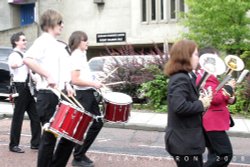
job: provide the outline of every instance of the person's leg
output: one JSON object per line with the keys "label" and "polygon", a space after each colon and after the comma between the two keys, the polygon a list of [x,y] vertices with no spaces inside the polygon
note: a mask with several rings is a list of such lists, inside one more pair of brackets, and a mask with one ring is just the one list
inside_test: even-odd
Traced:
{"label": "person's leg", "polygon": [[31,148],[34,149],[38,148],[39,146],[40,139],[41,135],[41,126],[38,114],[36,110],[36,105],[35,101],[33,97],[30,93],[28,89],[27,97],[26,98],[28,99],[27,110],[28,115],[30,119],[31,137]]}
{"label": "person's leg", "polygon": [[76,144],[74,154],[75,159],[79,161],[82,160],[83,155],[85,154],[92,144],[99,133],[103,125],[103,122],[94,120],[93,123],[89,129],[89,131],[87,133],[86,139],[84,140],[84,144],[82,145]]}
{"label": "person's leg", "polygon": [[24,85],[16,85],[17,92],[19,93],[19,96],[14,99],[15,106],[14,107],[14,111],[13,115],[12,120],[10,131],[10,140],[9,147],[10,149],[14,147],[14,146],[18,146],[20,141],[20,137],[22,126],[25,110],[26,106],[22,104],[25,104],[27,99],[23,98],[24,95],[25,97]]}
{"label": "person's leg", "polygon": [[67,139],[63,138],[61,138],[58,144],[55,152],[53,158],[52,162],[51,167],[65,167],[67,164],[68,160],[75,145],[76,144],[71,141]]}
{"label": "person's leg", "polygon": [[204,167],[227,167],[231,160],[233,155],[232,146],[228,136],[225,131],[212,131],[210,132],[206,132],[207,135],[210,143],[211,143],[211,145],[208,150],[209,151],[208,158],[207,162],[204,165]]}
{"label": "person's leg", "polygon": [[[100,131],[103,126],[103,123],[101,119],[97,119],[99,120],[94,120],[88,131],[85,139],[83,145],[80,145],[76,144],[74,152],[74,160],[79,161],[87,161],[88,163],[92,163],[92,161],[87,158],[85,154],[88,150],[96,138]],[[77,91],[77,98],[86,111],[96,116],[98,115],[100,116],[101,115],[100,110],[98,104],[94,95],[94,91],[90,90],[91,91]]]}
{"label": "person's leg", "polygon": [[[44,130],[41,138],[39,147],[38,156],[37,167],[48,167],[50,164],[52,160],[54,150],[56,142],[56,139],[55,134],[52,133],[48,131]],[[58,103],[58,99],[56,95],[52,93],[39,93],[38,91],[37,100],[37,110],[42,121],[42,124],[49,123],[50,118],[52,117],[56,109],[56,107]]]}
{"label": "person's leg", "polygon": [[48,167],[51,163],[55,146],[56,142],[56,137],[51,132],[43,131],[43,132],[40,143],[39,148],[38,154],[37,167]]}

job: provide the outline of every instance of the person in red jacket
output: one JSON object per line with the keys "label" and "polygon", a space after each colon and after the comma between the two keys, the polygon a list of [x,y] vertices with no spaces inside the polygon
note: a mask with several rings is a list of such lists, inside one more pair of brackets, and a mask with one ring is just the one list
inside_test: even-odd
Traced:
{"label": "person in red jacket", "polygon": [[[215,89],[220,83],[216,76],[212,74],[208,78],[205,83],[204,88],[206,89],[209,87],[211,87],[213,91],[213,98],[210,106],[207,110],[203,116],[203,125],[205,132],[206,142],[206,146],[208,150],[207,160],[203,167],[227,167],[230,162],[233,156],[233,152],[231,143],[229,138],[226,132],[230,127],[230,113],[227,106],[235,101],[235,97],[232,93],[231,95],[223,88],[217,91]],[[227,88],[234,90],[235,86],[235,82],[236,81],[232,80],[227,84]],[[218,52],[212,48],[210,49],[206,48],[206,53],[212,53],[214,56],[218,56]],[[200,69],[197,78],[196,83],[198,84],[205,70]],[[200,51],[200,54],[204,54],[204,51]]]}

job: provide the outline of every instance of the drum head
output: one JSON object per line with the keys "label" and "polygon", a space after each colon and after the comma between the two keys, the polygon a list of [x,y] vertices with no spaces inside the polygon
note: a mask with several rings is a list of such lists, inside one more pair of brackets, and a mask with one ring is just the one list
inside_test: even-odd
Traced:
{"label": "drum head", "polygon": [[132,98],[130,96],[123,93],[117,92],[111,92],[107,93],[103,95],[104,99],[110,102],[117,104],[128,104],[132,103]]}

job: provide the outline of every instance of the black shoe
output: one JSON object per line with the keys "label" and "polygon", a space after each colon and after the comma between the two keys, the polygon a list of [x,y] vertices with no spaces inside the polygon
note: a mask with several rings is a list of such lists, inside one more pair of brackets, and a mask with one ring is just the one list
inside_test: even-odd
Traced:
{"label": "black shoe", "polygon": [[10,150],[10,151],[18,153],[24,153],[25,151],[20,148],[21,147],[15,146],[8,149]]}
{"label": "black shoe", "polygon": [[94,164],[93,163],[89,163],[83,160],[79,161],[78,161],[74,159],[72,162],[72,166],[83,167],[94,167]]}
{"label": "black shoe", "polygon": [[31,146],[30,149],[37,150],[39,149],[39,146]]}
{"label": "black shoe", "polygon": [[91,164],[93,164],[93,161],[90,159],[84,154],[84,157],[83,155],[82,160]]}

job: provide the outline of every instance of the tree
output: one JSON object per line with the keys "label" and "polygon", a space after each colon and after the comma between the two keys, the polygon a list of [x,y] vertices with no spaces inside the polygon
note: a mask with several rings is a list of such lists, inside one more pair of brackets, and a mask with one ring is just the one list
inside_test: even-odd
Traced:
{"label": "tree", "polygon": [[250,5],[249,0],[185,0],[188,7],[188,12],[182,15],[184,16],[182,22],[189,30],[183,35],[186,37],[194,40],[198,43],[200,47],[207,46],[213,46],[227,53],[240,55],[245,51],[250,51]]}

